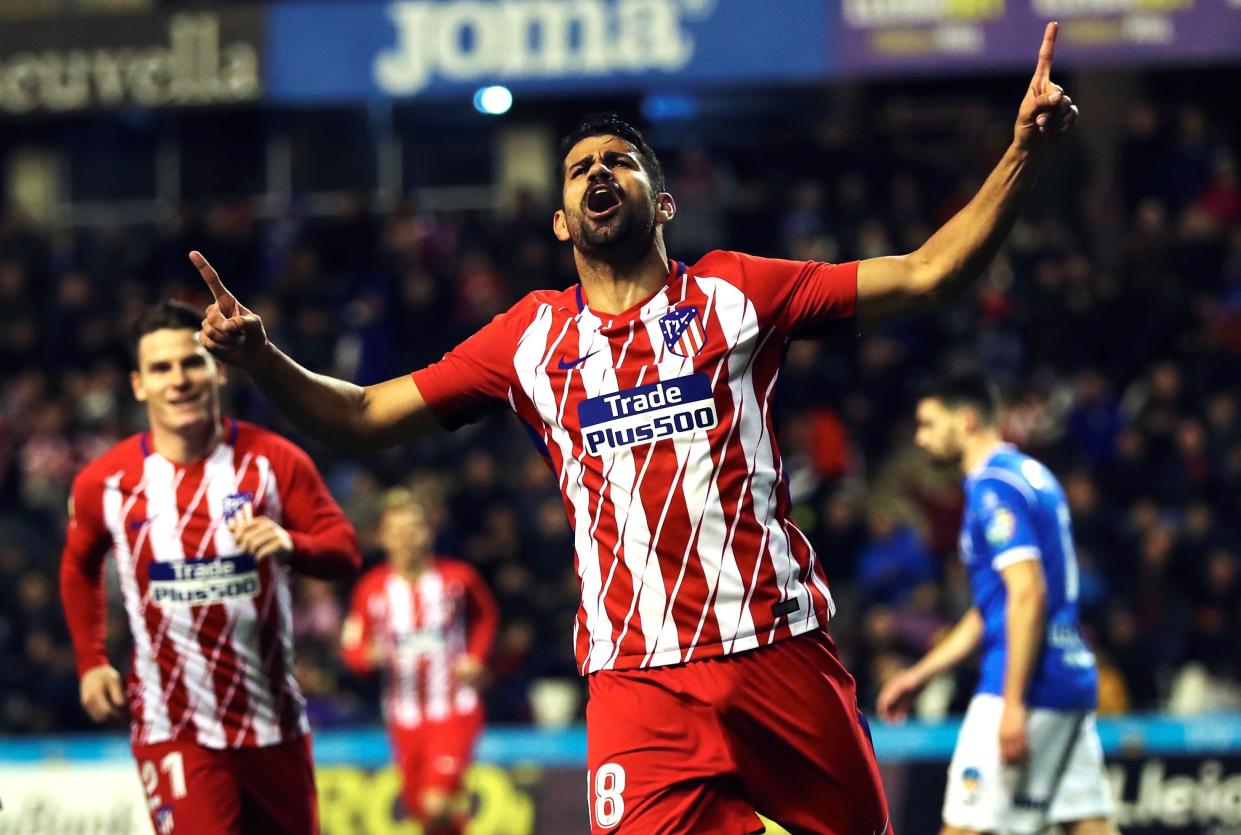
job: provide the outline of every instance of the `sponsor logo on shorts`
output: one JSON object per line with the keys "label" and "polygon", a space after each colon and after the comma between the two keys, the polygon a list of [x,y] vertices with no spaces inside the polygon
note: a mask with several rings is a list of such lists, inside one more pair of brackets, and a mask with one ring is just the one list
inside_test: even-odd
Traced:
{"label": "sponsor logo on shorts", "polygon": [[614,451],[674,436],[709,430],[718,424],[718,417],[709,379],[705,373],[697,373],[598,396],[582,401],[577,408],[584,442],[588,454],[599,455],[604,451]]}
{"label": "sponsor logo on shorts", "polygon": [[150,599],[156,605],[164,608],[203,605],[252,598],[258,595],[260,586],[256,558],[248,553],[235,556],[196,560],[150,563],[148,570]]}
{"label": "sponsor logo on shorts", "polygon": [[157,809],[154,814],[154,819],[156,831],[159,835],[171,835],[174,830],[174,820],[172,807],[168,805],[164,805]]}
{"label": "sponsor logo on shorts", "polygon": [[977,800],[981,782],[981,771],[976,767],[971,766],[964,769],[961,775],[962,784],[966,794],[964,801],[966,805],[973,805]]}

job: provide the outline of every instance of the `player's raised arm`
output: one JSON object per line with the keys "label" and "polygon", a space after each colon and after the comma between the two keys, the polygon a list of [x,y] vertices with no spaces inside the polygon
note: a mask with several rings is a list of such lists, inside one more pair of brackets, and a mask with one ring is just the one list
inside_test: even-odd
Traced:
{"label": "player's raised arm", "polygon": [[201,253],[194,251],[188,255],[216,299],[207,309],[201,332],[202,343],[217,358],[246,370],[262,391],[298,427],[325,444],[356,449],[390,446],[437,425],[416,385],[408,375],[365,387],[307,370],[278,349],[268,338],[260,317],[240,303],[224,286],[218,274]]}
{"label": "player's raised arm", "polygon": [[1043,158],[1076,123],[1079,111],[1059,85],[1053,83],[1050,76],[1057,26],[1053,21],[1047,25],[1032,78],[1021,104],[1014,128],[1013,142],[974,198],[917,250],[906,255],[862,260],[858,274],[858,313],[864,325],[922,309],[935,302],[950,296],[979,277],[998,251],[1013,226]]}

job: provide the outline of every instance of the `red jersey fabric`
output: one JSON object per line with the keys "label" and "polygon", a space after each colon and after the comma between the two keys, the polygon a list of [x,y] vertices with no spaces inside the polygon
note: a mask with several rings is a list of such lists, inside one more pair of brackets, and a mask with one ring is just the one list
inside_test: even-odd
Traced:
{"label": "red jersey fabric", "polygon": [[774,393],[787,342],[797,336],[854,329],[857,265],[785,261],[716,250],[691,267],[672,261],[666,284],[649,299],[618,315],[593,312],[579,285],[566,290],[533,292],[433,365],[412,374],[423,397],[446,426],[456,426],[495,404],[508,404],[528,426],[557,478],[575,539],[575,561],[583,596],[575,624],[576,653],[581,673],[654,667],[743,651],[820,628],[832,615],[833,605],[822,566],[804,534],[794,525],[773,419]]}

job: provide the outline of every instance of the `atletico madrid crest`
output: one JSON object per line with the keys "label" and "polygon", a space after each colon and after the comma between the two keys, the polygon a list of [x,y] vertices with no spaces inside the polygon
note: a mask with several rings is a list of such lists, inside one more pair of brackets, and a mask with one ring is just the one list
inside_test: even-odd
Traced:
{"label": "atletico madrid crest", "polygon": [[698,309],[692,306],[673,310],[659,320],[661,331],[668,350],[677,355],[688,358],[696,356],[705,343],[706,335]]}

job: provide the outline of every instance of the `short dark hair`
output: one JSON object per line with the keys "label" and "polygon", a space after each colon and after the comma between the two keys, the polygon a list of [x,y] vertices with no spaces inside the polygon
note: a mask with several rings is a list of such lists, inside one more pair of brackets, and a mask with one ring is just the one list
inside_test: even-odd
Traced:
{"label": "short dark hair", "polygon": [[924,385],[920,392],[920,399],[936,399],[950,409],[970,407],[975,409],[984,423],[993,424],[997,421],[1000,407],[1000,400],[997,389],[986,375],[978,371],[961,371],[945,375]]}
{"label": "short dark hair", "polygon": [[614,113],[601,113],[587,116],[579,125],[562,138],[560,146],[560,153],[562,161],[577,143],[586,138],[597,136],[612,135],[624,140],[634,146],[651,181],[655,194],[666,192],[666,184],[662,167],[655,153],[640,131]]}
{"label": "short dark hair", "polygon": [[128,345],[135,367],[138,363],[138,346],[142,337],[158,330],[171,329],[176,330],[187,329],[197,332],[201,327],[203,312],[183,302],[165,299],[144,308],[129,328],[129,340]]}

